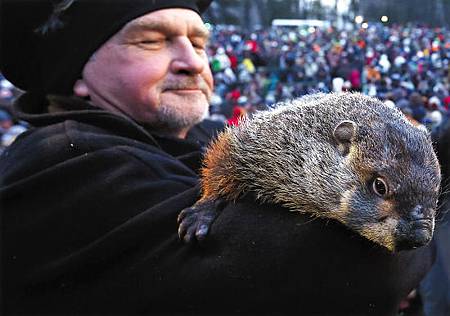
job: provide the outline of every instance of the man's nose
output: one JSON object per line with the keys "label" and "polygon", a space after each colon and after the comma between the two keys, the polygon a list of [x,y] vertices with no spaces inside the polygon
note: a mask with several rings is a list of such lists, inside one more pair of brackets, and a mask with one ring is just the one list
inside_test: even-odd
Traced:
{"label": "man's nose", "polygon": [[174,48],[174,57],[171,63],[171,69],[173,73],[190,75],[202,73],[206,63],[203,57],[193,46],[191,42],[188,38],[180,38]]}

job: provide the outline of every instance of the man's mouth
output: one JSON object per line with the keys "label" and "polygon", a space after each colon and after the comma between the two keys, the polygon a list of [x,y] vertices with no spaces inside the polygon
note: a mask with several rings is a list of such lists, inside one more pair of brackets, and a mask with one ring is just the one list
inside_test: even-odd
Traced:
{"label": "man's mouth", "polygon": [[209,88],[206,82],[201,78],[195,77],[197,78],[190,78],[190,77],[183,80],[176,80],[172,79],[165,82],[162,86],[162,92],[166,92],[178,94],[195,94],[202,93],[207,97],[209,93]]}
{"label": "man's mouth", "polygon": [[207,95],[205,90],[197,87],[184,87],[182,88],[169,88],[164,90],[164,92],[172,93],[175,94],[188,96],[189,95],[198,95],[200,94]]}
{"label": "man's mouth", "polygon": [[198,88],[177,88],[175,89],[167,89],[164,91],[177,92],[203,92],[202,89]]}

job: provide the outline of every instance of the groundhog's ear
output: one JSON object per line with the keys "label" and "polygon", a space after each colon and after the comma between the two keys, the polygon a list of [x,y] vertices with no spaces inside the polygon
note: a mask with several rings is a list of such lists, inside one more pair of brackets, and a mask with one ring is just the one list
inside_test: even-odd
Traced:
{"label": "groundhog's ear", "polygon": [[333,135],[338,145],[338,149],[342,155],[346,155],[350,152],[351,143],[357,132],[357,126],[355,122],[348,120],[344,120],[339,123],[335,128],[333,132]]}

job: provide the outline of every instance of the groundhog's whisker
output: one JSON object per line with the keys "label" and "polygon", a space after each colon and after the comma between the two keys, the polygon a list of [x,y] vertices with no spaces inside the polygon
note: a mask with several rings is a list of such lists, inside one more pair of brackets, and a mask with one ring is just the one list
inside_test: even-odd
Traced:
{"label": "groundhog's whisker", "polygon": [[446,180],[444,184],[443,182],[441,185],[440,191],[439,193],[441,197],[447,195],[449,192],[450,194],[450,180]]}
{"label": "groundhog's whisker", "polygon": [[447,214],[450,210],[450,201],[447,199],[443,199],[438,205],[436,209],[436,213],[437,215],[436,220],[436,224],[443,222],[446,213]]}

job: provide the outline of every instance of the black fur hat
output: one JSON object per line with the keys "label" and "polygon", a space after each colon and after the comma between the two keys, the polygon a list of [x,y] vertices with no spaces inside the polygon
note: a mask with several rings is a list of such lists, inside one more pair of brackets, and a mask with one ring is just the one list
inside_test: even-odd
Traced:
{"label": "black fur hat", "polygon": [[85,63],[94,52],[107,40],[128,22],[147,13],[166,8],[184,8],[191,9],[200,14],[209,6],[211,0],[3,0],[0,5],[0,70],[5,76],[9,80],[19,88],[33,92],[71,95],[74,83],[79,78]]}

